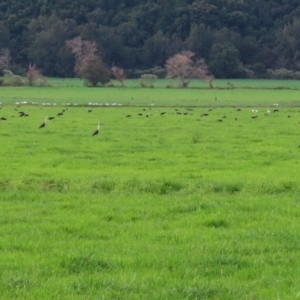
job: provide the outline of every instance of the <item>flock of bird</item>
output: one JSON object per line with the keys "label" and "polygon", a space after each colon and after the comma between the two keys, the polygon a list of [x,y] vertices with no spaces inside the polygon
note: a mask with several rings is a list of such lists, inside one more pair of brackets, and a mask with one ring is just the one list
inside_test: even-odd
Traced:
{"label": "flock of bird", "polygon": [[[152,106],[146,108],[142,108],[142,112],[138,112],[137,115],[139,117],[144,117],[148,118],[152,117],[155,113],[161,116],[165,116],[167,113],[167,111],[161,111],[157,108],[154,109],[153,104]],[[173,114],[178,115],[193,115],[195,109],[191,108],[174,108]],[[50,117],[46,116],[43,123],[40,124],[39,129],[46,128],[48,121],[52,120],[56,117]],[[209,108],[207,113],[203,113],[199,115],[200,119],[207,117],[210,113],[218,107]],[[278,113],[280,109],[276,108],[272,110],[269,109],[263,112],[265,116],[273,113]],[[19,117],[28,117],[29,115],[23,111],[18,111],[18,108],[22,106],[18,105],[15,109],[19,113]],[[96,129],[92,134],[92,136],[98,135],[100,131],[100,127],[101,123],[98,121]],[[253,119],[257,119],[259,110],[253,108],[251,112],[255,114],[250,117]],[[57,113],[57,117],[63,116],[68,109],[69,108],[65,108]],[[225,115],[215,121],[219,122],[224,122],[222,121],[228,117]],[[236,107],[232,107],[238,112],[243,109]],[[126,114],[124,117],[129,118],[133,116],[132,114]],[[5,121],[8,120],[4,117],[0,117],[0,121]],[[92,109],[88,109],[87,112],[92,114],[93,110]],[[236,121],[239,119],[235,116],[234,120]],[[274,106],[278,106],[278,104],[274,104]],[[172,113],[168,110],[168,114]],[[1,104],[0,109],[2,109]],[[244,110],[248,108],[243,108]],[[287,116],[290,118],[290,115]],[[298,124],[300,125],[300,121]]]}
{"label": "flock of bird", "polygon": [[[46,116],[44,121],[39,127],[39,129],[44,128],[46,125],[48,120],[51,120],[55,118],[53,117],[49,117],[48,119],[48,116]],[[92,136],[94,136],[98,134],[100,130],[100,124],[102,123],[98,122],[97,127],[97,129],[93,132]],[[58,116],[62,116],[65,111],[65,108],[63,111],[57,114]],[[90,110],[87,112],[91,112],[91,110]]]}
{"label": "flock of bird", "polygon": [[[178,108],[175,108],[175,114],[178,115],[193,115],[194,108],[185,108],[186,111],[181,111],[180,112]],[[150,114],[140,112],[136,114],[138,115],[137,116],[141,117],[143,116],[147,118],[154,116],[151,112]],[[269,109],[264,112],[264,115],[267,115],[271,113],[275,113],[279,112],[279,109],[275,109],[271,110]],[[260,112],[256,109],[252,109],[252,113],[256,113],[257,114],[250,117],[253,119],[259,118],[257,113]],[[156,111],[159,115],[163,116],[168,113],[165,111],[159,112],[161,111],[157,110]],[[209,113],[203,113],[198,117],[203,118],[209,116]],[[227,118],[227,116],[223,116],[222,118],[217,119],[217,122],[223,122],[223,119]],[[211,112],[217,108],[218,107],[212,107],[214,108],[209,108],[208,111]],[[240,108],[232,107],[235,108],[235,111],[242,111],[242,109]],[[127,114],[125,117],[129,118],[133,116],[132,114]],[[142,111],[147,111],[147,109],[143,108]],[[234,120],[236,121],[239,119],[235,117]],[[149,111],[153,108],[149,107]],[[277,104],[273,104],[277,106],[279,105]]]}
{"label": "flock of bird", "polygon": [[[39,129],[45,128],[48,122],[49,121],[55,119],[55,117],[51,117],[45,116],[44,122],[40,124]],[[100,127],[101,123],[99,122],[98,121],[96,130],[93,132],[92,136],[94,136],[98,134],[100,130]],[[29,114],[22,111],[19,111],[19,117],[28,117],[29,115]],[[68,109],[66,108],[61,111],[62,112],[57,113],[57,116],[63,116],[64,114]],[[0,117],[0,121],[7,121],[7,118],[5,117]],[[93,111],[92,110],[88,110],[89,113]],[[16,111],[19,109],[15,108]],[[19,107],[20,107],[20,105],[16,106]],[[1,105],[0,108],[1,109],[2,109]],[[27,104],[27,103],[28,102],[24,103]],[[13,115],[12,117],[14,117]]]}

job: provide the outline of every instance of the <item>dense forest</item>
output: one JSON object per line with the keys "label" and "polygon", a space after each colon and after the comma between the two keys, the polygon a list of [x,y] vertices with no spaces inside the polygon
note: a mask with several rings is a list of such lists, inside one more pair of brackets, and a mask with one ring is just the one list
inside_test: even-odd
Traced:
{"label": "dense forest", "polygon": [[31,63],[35,63],[44,75],[49,76],[70,77],[74,76],[74,57],[66,45],[66,41],[79,36],[83,39],[95,42],[104,61],[108,66],[115,65],[127,70],[152,68],[156,66],[163,67],[169,57],[183,50],[193,51],[197,57],[205,59],[212,74],[218,78],[242,78],[251,77],[262,78],[267,76],[269,69],[275,70],[284,69],[296,72],[300,69],[300,7],[299,0],[84,0],[0,0],[0,50],[8,47],[14,66],[14,71],[18,73]]}

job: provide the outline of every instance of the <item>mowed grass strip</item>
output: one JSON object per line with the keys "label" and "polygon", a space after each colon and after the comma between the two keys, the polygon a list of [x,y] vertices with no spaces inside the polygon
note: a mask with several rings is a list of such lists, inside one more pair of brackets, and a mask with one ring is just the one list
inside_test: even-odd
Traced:
{"label": "mowed grass strip", "polygon": [[[29,117],[19,117],[14,106],[4,106],[0,112],[9,120],[0,122],[0,201],[1,205],[0,218],[0,294],[3,299],[172,299],[290,299],[298,296],[299,250],[298,243],[299,221],[299,129],[300,114],[297,108],[279,108],[279,112],[266,113],[266,109],[261,108],[258,113],[253,113],[251,108],[195,108],[191,111],[184,108],[147,108],[127,107],[95,108],[69,107],[63,116],[57,116],[62,107],[25,106],[16,109],[29,113]],[[46,116],[55,116],[43,129],[38,128]],[[92,137],[98,122],[102,123],[99,134]]]}

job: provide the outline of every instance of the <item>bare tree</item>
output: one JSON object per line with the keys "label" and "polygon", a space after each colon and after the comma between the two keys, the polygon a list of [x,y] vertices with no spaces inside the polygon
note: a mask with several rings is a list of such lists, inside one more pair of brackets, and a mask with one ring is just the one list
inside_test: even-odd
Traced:
{"label": "bare tree", "polygon": [[31,64],[31,62],[28,67],[28,69],[26,73],[26,80],[27,78],[26,84],[30,86],[49,86],[49,84],[47,81],[47,77],[43,76],[39,70],[37,68],[35,64]]}
{"label": "bare tree", "polygon": [[209,72],[208,67],[204,59],[202,58],[197,60],[196,59],[194,66],[194,76],[204,82],[208,82],[209,86],[209,88],[213,89],[213,83],[214,77],[213,75],[209,75]]}
{"label": "bare tree", "polygon": [[198,78],[202,81],[208,81],[211,88],[212,88],[212,83],[213,77],[209,75],[208,68],[206,64],[204,59],[194,59],[195,54],[190,51],[183,51],[176,54],[167,60],[166,64],[166,68],[168,73],[168,78],[178,78],[180,82],[180,87],[186,88],[189,84],[192,78]]}
{"label": "bare tree", "polygon": [[126,75],[124,70],[123,69],[116,66],[113,66],[111,69],[112,73],[116,79],[117,80],[123,85],[121,86],[124,86],[124,82],[126,79]]}
{"label": "bare tree", "polygon": [[73,39],[65,42],[67,46],[71,51],[75,58],[75,67],[74,69],[76,73],[80,72],[80,71],[92,58],[97,57],[97,50],[96,43],[94,42],[84,40],[83,41],[81,37],[77,37]]}
{"label": "bare tree", "polygon": [[4,69],[7,70],[10,68],[11,64],[11,58],[9,49],[5,48],[0,51],[0,70],[2,70],[3,71]]}
{"label": "bare tree", "polygon": [[28,70],[26,74],[27,82],[29,86],[33,86],[36,81],[37,80],[41,78],[42,76],[39,70],[37,69],[35,64],[31,64],[31,62],[28,67]]}
{"label": "bare tree", "polygon": [[178,53],[173,56],[167,60],[166,64],[166,68],[168,73],[168,77],[173,78],[178,78],[182,87],[187,87],[191,80],[193,76],[193,69],[192,65],[193,63],[192,58],[194,55],[194,53],[190,51],[184,51],[179,53]]}

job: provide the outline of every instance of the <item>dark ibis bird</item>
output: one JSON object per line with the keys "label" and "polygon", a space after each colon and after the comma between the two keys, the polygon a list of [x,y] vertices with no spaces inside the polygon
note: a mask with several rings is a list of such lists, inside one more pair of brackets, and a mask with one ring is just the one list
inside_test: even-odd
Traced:
{"label": "dark ibis bird", "polygon": [[56,117],[49,117],[48,120],[52,120]]}
{"label": "dark ibis bird", "polygon": [[44,122],[39,126],[39,130],[40,129],[46,126],[47,121],[47,117],[46,115]]}
{"label": "dark ibis bird", "polygon": [[93,134],[91,135],[94,136],[98,134],[100,129],[100,124],[101,124],[99,121],[97,128]]}
{"label": "dark ibis bird", "polygon": [[130,115],[126,115],[127,118],[132,116]]}
{"label": "dark ibis bird", "polygon": [[63,112],[61,112],[56,115],[58,116],[62,116],[63,114]]}
{"label": "dark ibis bird", "polygon": [[8,120],[4,117],[1,117],[0,120],[5,120],[3,121]]}
{"label": "dark ibis bird", "polygon": [[159,114],[162,115],[166,114],[166,112],[162,112],[162,113]]}

